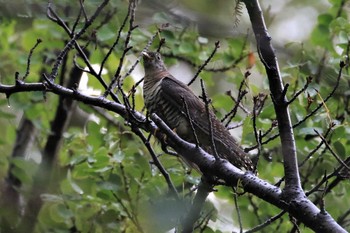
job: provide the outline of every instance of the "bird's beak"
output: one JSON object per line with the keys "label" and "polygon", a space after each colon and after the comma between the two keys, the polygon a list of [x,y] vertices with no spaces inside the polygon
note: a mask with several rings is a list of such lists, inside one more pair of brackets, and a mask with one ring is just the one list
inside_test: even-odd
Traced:
{"label": "bird's beak", "polygon": [[144,56],[142,57],[145,57],[149,59],[151,58],[149,54],[145,51],[143,51],[140,53]]}

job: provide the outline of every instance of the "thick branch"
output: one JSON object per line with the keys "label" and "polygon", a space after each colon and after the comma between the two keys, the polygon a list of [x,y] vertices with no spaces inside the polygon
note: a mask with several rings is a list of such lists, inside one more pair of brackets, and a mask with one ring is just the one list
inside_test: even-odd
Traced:
{"label": "thick branch", "polygon": [[184,219],[182,223],[182,232],[184,233],[188,233],[193,232],[194,227],[197,220],[199,219],[201,211],[205,202],[205,201],[209,194],[212,190],[212,186],[204,176],[203,176],[200,183],[199,183],[196,195],[194,199],[190,210]]}
{"label": "thick branch", "polygon": [[[167,135],[169,145],[173,147],[178,153],[184,156],[190,161],[198,165],[203,174],[215,176],[225,181],[229,185],[233,186],[239,181],[243,186],[245,190],[270,203],[290,213],[296,218],[312,229],[319,232],[346,232],[326,213],[321,213],[319,209],[304,196],[287,203],[280,198],[282,193],[280,189],[262,180],[250,173],[244,173],[225,160],[220,159],[216,161],[213,155],[208,154],[200,148],[181,139],[156,116],[152,115],[154,121]],[[100,97],[93,97],[85,95],[77,91],[72,90],[50,82],[48,83],[21,84],[16,86],[0,85],[0,91],[8,95],[19,92],[34,91],[50,91],[56,94],[74,99],[90,105],[98,106],[114,112],[122,116],[125,120],[130,121],[136,126],[154,134],[159,140],[164,137],[162,133],[153,122],[147,121],[144,115],[136,111],[132,111],[132,117],[123,105]]]}
{"label": "thick branch", "polygon": [[183,140],[179,137],[157,116],[154,113],[151,117],[158,127],[164,131],[167,136],[169,145],[173,147],[177,152],[191,162],[195,163],[204,174],[214,176],[225,181],[227,185],[235,186],[238,182],[243,186],[245,191],[249,192],[266,201],[282,209],[287,211],[294,217],[316,232],[346,232],[327,212],[319,210],[305,195],[301,194],[288,203],[282,199],[282,191],[276,187],[248,172],[244,173],[227,161],[222,159],[215,159],[214,156],[207,153],[199,147]]}
{"label": "thick branch", "polygon": [[258,0],[250,1],[252,0],[244,0],[245,5],[246,5],[256,39],[260,58],[264,65],[269,81],[270,89],[277,118],[281,142],[285,173],[285,183],[286,183],[284,192],[287,192],[286,196],[287,200],[289,197],[294,198],[291,192],[297,191],[294,195],[300,194],[301,189],[300,180],[297,163],[296,150],[295,142],[288,107],[287,100],[285,94],[286,90],[284,89],[277,60],[271,42],[271,38],[268,33],[266,27],[260,6]]}

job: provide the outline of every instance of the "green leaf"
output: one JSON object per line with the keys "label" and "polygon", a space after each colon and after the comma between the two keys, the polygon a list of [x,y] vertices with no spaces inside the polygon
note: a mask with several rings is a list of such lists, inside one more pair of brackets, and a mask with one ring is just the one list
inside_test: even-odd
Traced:
{"label": "green leaf", "polygon": [[344,139],[344,136],[345,138],[347,134],[348,136],[348,132],[345,131],[349,131],[349,127],[342,125],[338,125],[340,126],[336,126],[332,133],[332,140],[335,141],[339,141],[343,139]]}
{"label": "green leaf", "polygon": [[182,42],[179,47],[179,52],[185,54],[190,54],[194,52],[195,50],[195,48],[193,42]]}
{"label": "green leaf", "polygon": [[313,31],[311,35],[311,40],[313,44],[317,45],[330,49],[332,49],[330,37],[330,32],[328,26],[324,25],[318,25]]}
{"label": "green leaf", "polygon": [[344,158],[348,155],[346,155],[346,150],[344,145],[342,145],[344,144],[338,141],[335,141],[333,144],[334,147],[336,152],[339,157]]}
{"label": "green leaf", "polygon": [[57,206],[56,210],[60,217],[62,217],[64,219],[69,219],[73,217],[74,217],[74,216],[73,212],[69,209],[68,209],[66,205],[62,204],[61,204],[57,205]]}
{"label": "green leaf", "polygon": [[106,27],[102,27],[100,30],[99,29],[97,34],[98,40],[102,41],[106,41],[116,37],[116,35],[115,31],[111,30],[111,28],[104,26]]}
{"label": "green leaf", "polygon": [[117,152],[113,153],[113,158],[112,156],[111,162],[115,162],[120,163],[124,160],[125,156],[125,152],[124,154],[123,151],[119,150],[120,151],[115,151]]}
{"label": "green leaf", "polygon": [[220,95],[216,95],[212,98],[214,107],[219,110],[222,109],[224,109],[226,112],[231,110],[234,105],[233,101],[230,99],[232,98],[225,94],[218,94]]}
{"label": "green leaf", "polygon": [[176,39],[174,33],[172,31],[168,30],[163,30],[161,33],[162,37],[163,36],[167,42],[172,42]]}
{"label": "green leaf", "polygon": [[323,129],[322,128],[312,127],[305,127],[301,128],[298,132],[298,135],[317,135],[317,132],[316,134],[315,130],[319,132],[321,134],[323,133]]}
{"label": "green leaf", "polygon": [[318,16],[318,22],[320,25],[324,25],[327,26],[332,22],[333,18],[334,17],[330,14],[322,14]]}
{"label": "green leaf", "polygon": [[84,191],[72,180],[70,168],[67,172],[67,179],[72,189],[77,193],[81,195],[84,194]]}
{"label": "green leaf", "polygon": [[46,194],[41,194],[40,196],[43,201],[46,202],[60,203],[64,200],[63,199],[60,195]]}
{"label": "green leaf", "polygon": [[12,170],[12,172],[21,182],[26,183],[30,183],[34,174],[35,170],[36,172],[37,164],[32,160],[27,160],[19,158],[16,158],[12,160],[12,163],[14,166]]}
{"label": "green leaf", "polygon": [[103,182],[99,182],[98,185],[100,188],[104,190],[117,191],[119,186],[113,182],[105,181]]}
{"label": "green leaf", "polygon": [[87,129],[89,133],[89,134],[87,138],[87,144],[93,147],[94,148],[99,148],[103,143],[103,141],[102,140],[104,131],[103,133],[101,126],[94,122],[89,122],[88,125]]}

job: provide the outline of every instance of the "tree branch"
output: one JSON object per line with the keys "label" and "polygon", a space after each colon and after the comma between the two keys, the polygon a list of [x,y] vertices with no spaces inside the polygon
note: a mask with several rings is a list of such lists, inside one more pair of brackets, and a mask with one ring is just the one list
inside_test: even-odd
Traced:
{"label": "tree branch", "polygon": [[194,226],[196,222],[199,218],[200,217],[200,213],[207,197],[212,190],[212,186],[204,176],[202,176],[202,178],[198,186],[197,192],[194,199],[190,210],[185,217],[182,223],[182,232],[185,233],[189,233],[193,232]]}
{"label": "tree branch", "polygon": [[203,173],[204,174],[216,177],[225,181],[227,185],[234,187],[239,182],[243,186],[244,190],[255,195],[260,198],[282,209],[287,211],[294,217],[316,232],[347,232],[326,212],[322,212],[304,195],[287,202],[283,198],[282,191],[278,188],[257,177],[249,172],[244,173],[226,160],[220,158],[216,159],[214,156],[207,153],[199,147],[199,148],[194,145],[183,140],[170,129],[159,117],[152,113],[151,118],[156,124],[167,136],[169,145],[173,147],[178,153],[188,160],[196,164]]}
{"label": "tree branch", "polygon": [[[288,108],[287,100],[285,96],[283,83],[280,74],[278,62],[271,43],[271,38],[268,33],[266,27],[260,6],[258,0],[248,1],[249,0],[244,0],[251,22],[254,33],[256,38],[258,51],[259,53],[260,59],[264,65],[269,81],[270,88],[278,123],[284,163],[285,177],[285,187],[284,192],[289,193],[284,197],[287,199],[294,198],[303,194],[301,187],[299,173],[297,164],[296,149],[292,126]],[[290,195],[290,193],[296,191],[294,195]]]}

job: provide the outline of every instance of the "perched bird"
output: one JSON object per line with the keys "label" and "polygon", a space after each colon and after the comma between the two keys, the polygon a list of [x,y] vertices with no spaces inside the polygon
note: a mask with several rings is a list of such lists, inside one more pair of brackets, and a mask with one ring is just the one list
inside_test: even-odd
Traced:
{"label": "perched bird", "polygon": [[[196,142],[193,131],[189,121],[191,118],[194,130],[197,136],[200,147],[210,154],[214,154],[210,133],[210,125],[205,103],[185,84],[174,77],[168,72],[159,52],[143,52],[143,57],[145,73],[143,89],[143,94],[146,107],[150,113],[155,113],[172,129],[183,139],[192,143]],[[252,162],[248,156],[238,144],[223,124],[218,120],[213,112],[209,109],[209,114],[211,121],[213,140],[215,144],[216,150],[219,157],[226,159],[235,166],[241,169],[250,170],[254,169]]]}

